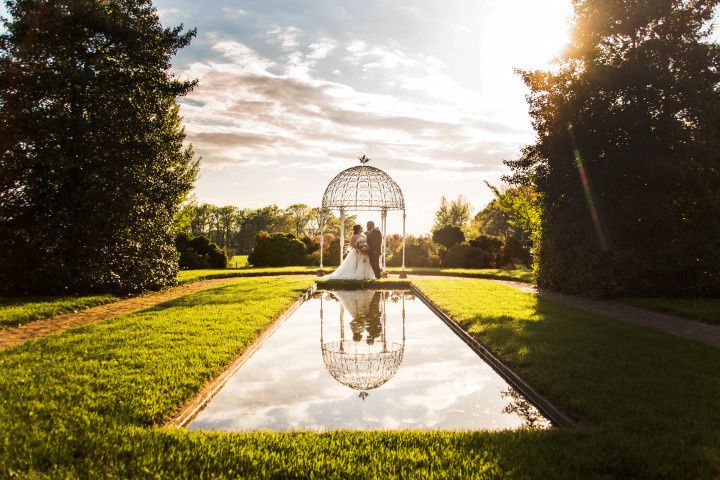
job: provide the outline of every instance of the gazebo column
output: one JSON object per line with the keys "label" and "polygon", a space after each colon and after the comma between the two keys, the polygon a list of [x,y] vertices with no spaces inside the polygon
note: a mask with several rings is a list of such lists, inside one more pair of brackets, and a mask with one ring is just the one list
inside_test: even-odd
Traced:
{"label": "gazebo column", "polygon": [[323,263],[324,241],[324,222],[325,224],[324,212],[321,211],[319,214],[320,232],[320,264],[318,272],[318,276],[321,277],[325,275],[324,267]]}
{"label": "gazebo column", "polygon": [[400,276],[400,278],[407,278],[407,274],[405,270],[405,259],[406,237],[406,213],[403,209],[403,227],[402,250],[402,266]]}
{"label": "gazebo column", "polygon": [[386,258],[387,236],[386,238],[387,228],[387,209],[383,207],[381,215],[381,230],[383,240],[381,248],[381,268],[382,272],[381,277],[385,278],[387,277]]}
{"label": "gazebo column", "polygon": [[343,207],[340,210],[340,265],[344,259],[344,251],[345,233],[344,229],[345,223],[345,211]]}

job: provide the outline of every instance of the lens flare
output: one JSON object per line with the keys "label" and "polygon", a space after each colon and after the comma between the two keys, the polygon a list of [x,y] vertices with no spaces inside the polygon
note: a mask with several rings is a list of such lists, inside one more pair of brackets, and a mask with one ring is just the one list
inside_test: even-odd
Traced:
{"label": "lens flare", "polygon": [[596,231],[601,248],[604,252],[609,249],[609,245],[598,211],[597,204],[586,169],[584,165],[582,154],[578,148],[573,130],[572,125],[568,125],[568,129],[572,143],[575,163],[579,173],[585,196],[593,223]]}

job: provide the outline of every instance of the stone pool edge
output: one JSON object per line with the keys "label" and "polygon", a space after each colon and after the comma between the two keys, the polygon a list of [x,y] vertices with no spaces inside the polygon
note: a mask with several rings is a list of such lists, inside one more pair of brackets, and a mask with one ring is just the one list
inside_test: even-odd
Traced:
{"label": "stone pool edge", "polygon": [[288,318],[317,291],[317,283],[310,287],[271,323],[258,337],[253,340],[249,346],[235,357],[220,374],[214,377],[203,385],[203,387],[188,399],[181,408],[179,413],[166,422],[163,426],[171,428],[184,428],[193,420],[208,403],[224,386],[229,380],[278,328]]}
{"label": "stone pool edge", "polygon": [[437,316],[463,341],[512,387],[518,391],[526,398],[556,427],[576,427],[576,422],[539,393],[510,368],[506,365],[487,348],[476,340],[440,308],[416,286],[411,283],[410,291],[418,298]]}

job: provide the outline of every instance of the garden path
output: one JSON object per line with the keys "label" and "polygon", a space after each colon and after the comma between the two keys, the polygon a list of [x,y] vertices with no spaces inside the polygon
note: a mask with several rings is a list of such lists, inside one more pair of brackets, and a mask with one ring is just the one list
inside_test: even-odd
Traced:
{"label": "garden path", "polygon": [[11,328],[0,330],[0,350],[12,346],[20,344],[32,339],[62,332],[68,329],[108,319],[116,316],[141,310],[168,301],[223,284],[233,280],[232,278],[223,278],[221,279],[212,279],[189,283],[125,299],[75,312],[62,314]]}
{"label": "garden path", "polygon": [[498,280],[490,280],[496,283],[512,287],[525,292],[532,293],[551,300],[563,303],[591,312],[609,316],[626,322],[654,329],[677,336],[688,338],[715,347],[720,347],[720,326],[707,324],[696,321],[626,305],[616,301],[598,300],[589,299],[555,292],[540,288],[535,285],[516,281]]}

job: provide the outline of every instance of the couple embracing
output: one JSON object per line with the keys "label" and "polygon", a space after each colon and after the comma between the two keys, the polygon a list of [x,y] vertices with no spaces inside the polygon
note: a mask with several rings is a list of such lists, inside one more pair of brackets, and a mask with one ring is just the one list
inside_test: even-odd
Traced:
{"label": "couple embracing", "polygon": [[367,232],[363,234],[361,225],[355,225],[353,228],[353,235],[350,240],[350,251],[342,263],[328,278],[339,280],[367,280],[375,278],[380,278],[381,272],[379,263],[383,238],[381,232],[375,228],[373,221],[367,222]]}

